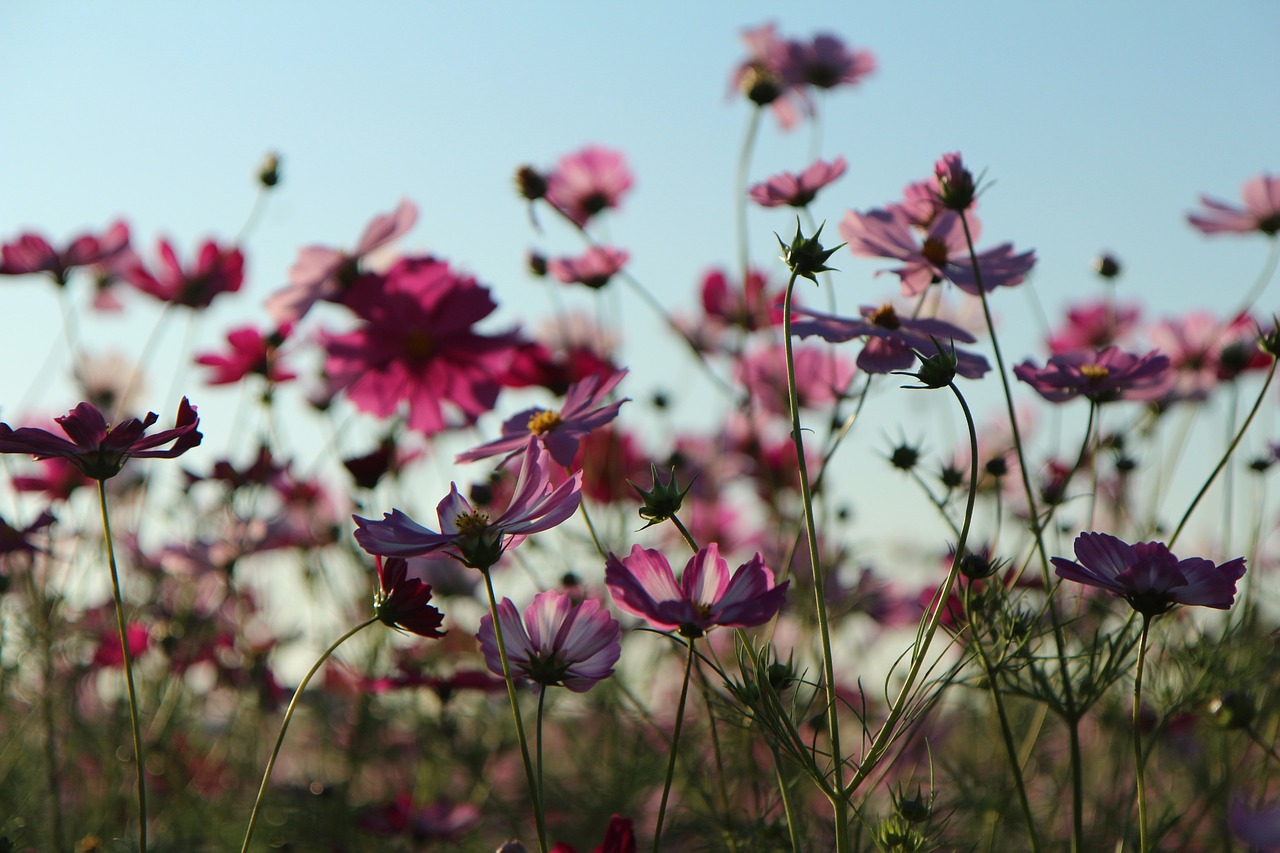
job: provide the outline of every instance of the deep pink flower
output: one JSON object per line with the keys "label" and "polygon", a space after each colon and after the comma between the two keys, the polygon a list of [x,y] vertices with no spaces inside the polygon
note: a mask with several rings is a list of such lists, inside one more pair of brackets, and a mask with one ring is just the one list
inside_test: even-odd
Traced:
{"label": "deep pink flower", "polygon": [[229,384],[239,382],[251,373],[262,376],[275,385],[296,378],[296,374],[286,370],[279,362],[278,349],[292,331],[292,324],[286,324],[267,336],[251,326],[240,327],[229,332],[226,337],[231,350],[224,354],[210,352],[202,354],[195,359],[195,363],[214,369],[206,382],[210,385]]}
{"label": "deep pink flower", "polygon": [[[603,842],[592,851],[592,853],[637,853],[636,841],[632,819],[614,814],[608,824]],[[575,848],[564,842],[558,842],[550,848],[550,853],[577,853]]]}
{"label": "deep pink flower", "polygon": [[[798,402],[801,408],[816,409],[834,402],[848,391],[856,373],[854,365],[843,355],[829,348],[806,345],[793,348],[794,369]],[[774,414],[787,414],[790,408],[785,348],[781,342],[751,349],[734,364],[735,377],[746,389],[753,403]]]}
{"label": "deep pink flower", "polygon": [[392,415],[408,405],[408,427],[428,435],[473,422],[495,404],[500,387],[498,379],[517,341],[515,334],[483,335],[473,330],[473,326],[497,308],[488,291],[469,276],[458,276],[445,261],[427,257],[401,259],[382,277],[365,277],[348,296],[347,304],[364,322],[353,333],[324,335],[323,341],[328,353],[326,372],[358,408],[383,418]]}
{"label": "deep pink flower", "polygon": [[453,484],[449,495],[438,504],[439,533],[425,528],[397,509],[385,514],[382,521],[354,517],[358,527],[355,537],[363,549],[374,555],[412,557],[443,552],[474,568],[486,570],[497,562],[504,550],[519,544],[527,534],[544,531],[561,523],[577,511],[580,500],[582,473],[578,471],[558,486],[552,486],[545,452],[537,442],[529,441],[509,507],[496,519],[474,509]]}
{"label": "deep pink flower", "polygon": [[1152,400],[1162,395],[1172,380],[1169,358],[1155,350],[1140,356],[1111,347],[1096,351],[1080,351],[1052,356],[1042,369],[1029,360],[1014,367],[1015,376],[1030,385],[1049,402],[1063,402],[1082,396],[1099,403],[1121,400]]}
{"label": "deep pink flower", "polygon": [[1205,234],[1227,233],[1246,234],[1258,231],[1273,238],[1280,230],[1280,176],[1264,173],[1251,178],[1243,184],[1242,194],[1244,205],[1242,209],[1204,195],[1199,199],[1207,210],[1197,213],[1187,214],[1189,223]]}
{"label": "deep pink flower", "polygon": [[94,483],[72,461],[60,457],[49,457],[41,460],[38,464],[39,473],[12,476],[12,484],[15,490],[21,492],[41,492],[50,500],[67,500],[76,489]]}
{"label": "deep pink flower", "polygon": [[790,206],[800,208],[806,207],[815,198],[818,191],[843,175],[847,165],[844,157],[840,156],[829,164],[819,159],[798,175],[788,172],[782,172],[752,186],[749,191],[750,198],[762,207]]}
{"label": "deep pink flower", "polygon": [[158,267],[153,274],[135,255],[132,263],[119,271],[122,278],[138,289],[163,301],[192,308],[205,308],[221,293],[239,291],[244,281],[244,256],[238,248],[219,246],[214,240],[207,240],[202,244],[192,265],[184,269],[168,239],[161,239],[158,244]]}
{"label": "deep pink flower", "polygon": [[1152,343],[1169,358],[1176,377],[1169,395],[1174,399],[1203,400],[1222,381],[1232,379],[1245,370],[1268,366],[1271,360],[1257,347],[1257,326],[1246,313],[1227,320],[1221,320],[1209,311],[1192,311],[1182,317],[1163,321],[1152,327],[1148,333]]}
{"label": "deep pink flower", "polygon": [[877,68],[874,55],[864,50],[850,50],[838,36],[821,32],[810,41],[792,41],[788,43],[788,61],[786,72],[795,83],[813,86],[820,89],[830,89],[842,85],[856,85]]}
{"label": "deep pink flower", "polygon": [[558,396],[566,394],[570,386],[591,376],[610,377],[619,370],[608,356],[603,356],[587,346],[576,344],[558,352],[543,343],[532,341],[517,346],[512,353],[507,366],[500,379],[502,386],[515,388],[534,386],[542,387]]}
{"label": "deep pink flower", "polygon": [[762,556],[757,553],[730,576],[726,560],[721,557],[716,542],[700,549],[687,564],[678,583],[663,553],[636,545],[627,557],[620,559],[611,553],[606,563],[606,582],[618,608],[645,620],[661,631],[676,631],[690,639],[700,637],[716,626],[746,628],[762,624],[772,618],[783,604],[789,581],[775,586],[773,572],[764,565]]}
{"label": "deep pink flower", "polygon": [[1089,532],[1079,535],[1075,541],[1076,562],[1059,557],[1051,558],[1058,577],[1104,589],[1128,601],[1134,609],[1148,617],[1166,612],[1178,604],[1203,606],[1225,610],[1232,606],[1236,592],[1236,582],[1246,573],[1245,558],[1241,557],[1220,565],[1203,558],[1177,559],[1162,542],[1142,542],[1130,545],[1111,535]]}
{"label": "deep pink flower", "polygon": [[0,274],[15,275],[48,273],[58,285],[65,285],[71,270],[77,267],[109,263],[128,249],[130,236],[127,224],[117,220],[102,235],[84,234],[73,239],[65,249],[57,251],[42,236],[32,233],[21,234],[17,240],[0,248]]}
{"label": "deep pink flower", "polygon": [[[505,598],[497,605],[505,646],[513,677],[526,679],[540,686],[564,686],[574,692],[583,693],[611,674],[620,654],[620,625],[598,601],[588,599],[576,604],[567,593],[553,590],[539,593],[525,610],[523,619],[510,599]],[[477,638],[491,673],[502,675],[502,668],[491,614],[482,618]]]}
{"label": "deep pink flower", "polygon": [[[114,668],[124,666],[124,655],[117,629],[104,627],[99,633],[98,644],[95,649],[92,662],[93,667]],[[125,634],[131,658],[136,661],[150,646],[150,630],[144,623],[133,622],[126,625]]]}
{"label": "deep pink flower", "polygon": [[432,596],[431,587],[419,580],[408,577],[408,562],[404,558],[375,556],[380,589],[375,599],[375,611],[380,621],[389,626],[402,628],[417,635],[430,638],[444,637],[445,632],[439,630],[444,618],[442,613],[435,607],[429,604]]}
{"label": "deep pink flower", "polygon": [[1076,306],[1068,310],[1066,321],[1051,337],[1048,344],[1051,353],[1056,355],[1082,350],[1093,350],[1124,342],[1136,328],[1140,315],[1139,307],[1116,305],[1108,301],[1096,301]]}
{"label": "deep pink flower", "polygon": [[[196,430],[199,420],[195,409],[184,396],[180,404],[174,428],[148,437],[143,434],[159,418],[154,412],[141,421],[133,417],[111,428],[99,410],[88,403],[82,403],[66,415],[55,419],[70,441],[41,429],[26,427],[15,430],[0,422],[0,453],[33,454],[37,459],[64,457],[91,479],[105,480],[115,476],[129,458],[174,458],[199,444],[203,436]],[[164,450],[154,449],[171,442],[171,446]]]}
{"label": "deep pink flower", "polygon": [[16,528],[0,517],[0,555],[5,555],[17,552],[24,552],[28,553],[46,550],[31,541],[31,537],[46,528],[54,522],[55,518],[52,513],[46,510],[33,522],[24,528]]}
{"label": "deep pink flower", "polygon": [[605,286],[613,276],[621,270],[629,258],[629,253],[624,250],[606,246],[590,246],[581,256],[551,259],[547,261],[547,271],[564,284],[580,283],[592,289],[599,289]]}
{"label": "deep pink flower", "polygon": [[713,269],[706,273],[701,284],[701,300],[706,319],[720,324],[735,326],[746,331],[751,331],[781,325],[783,320],[782,310],[777,304],[782,295],[780,291],[771,293],[765,273],[754,269],[749,272],[745,282],[731,281],[722,269]]}
{"label": "deep pink flower", "polygon": [[[840,226],[840,234],[855,255],[901,260],[906,265],[889,271],[899,276],[903,295],[918,296],[932,284],[946,279],[975,297],[979,293],[977,279],[969,253],[961,220],[956,213],[944,210],[934,217],[922,239],[912,230],[913,223],[902,208],[872,210],[864,214],[849,210]],[[1013,286],[1022,282],[1036,262],[1033,250],[1015,255],[1012,244],[1006,243],[976,254],[984,290],[990,292],[999,286]],[[970,233],[974,242],[978,241],[981,229],[977,217],[969,216]]]}
{"label": "deep pink flower", "polygon": [[622,153],[602,146],[593,145],[561,158],[557,166],[547,177],[546,200],[577,225],[582,228],[597,214],[608,208],[618,208],[623,194],[632,187],[633,179]]}
{"label": "deep pink flower", "polygon": [[458,463],[474,461],[502,454],[514,454],[524,449],[531,439],[541,442],[555,462],[563,467],[570,468],[582,437],[612,421],[627,398],[608,403],[611,392],[628,372],[624,369],[608,377],[593,375],[573,385],[567,392],[564,404],[558,412],[540,408],[531,408],[514,415],[503,424],[502,437],[456,456]]}
{"label": "deep pink flower", "polygon": [[[861,319],[844,318],[813,311],[803,311],[803,318],[793,322],[793,334],[802,337],[817,335],[830,342],[837,343],[864,336],[868,340],[857,360],[857,367],[869,373],[886,373],[905,370],[915,364],[918,352],[930,357],[939,351],[934,338],[946,349],[950,342],[974,343],[977,339],[964,329],[942,320],[928,318],[916,319],[899,315],[889,303],[879,307],[861,306]],[[957,349],[957,374],[969,378],[979,378],[991,368],[982,355]]]}
{"label": "deep pink flower", "polygon": [[389,213],[377,215],[367,225],[354,249],[350,253],[318,245],[303,247],[289,273],[289,286],[268,298],[265,308],[278,325],[298,321],[318,300],[339,301],[344,293],[355,281],[359,273],[358,262],[374,251],[408,232],[417,220],[419,210],[409,199],[402,199],[397,208]]}

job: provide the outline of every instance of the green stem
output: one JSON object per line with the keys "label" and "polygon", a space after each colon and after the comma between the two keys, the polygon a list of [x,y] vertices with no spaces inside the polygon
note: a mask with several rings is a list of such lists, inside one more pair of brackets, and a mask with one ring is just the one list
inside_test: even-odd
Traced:
{"label": "green stem", "polygon": [[240,853],[247,853],[262,803],[278,756],[294,712],[302,694],[317,671],[340,646],[360,631],[378,621],[378,617],[374,616],[351,629],[336,640],[324,651],[306,674],[295,691],[287,708],[270,757],[264,771],[263,778],[251,812]]}
{"label": "green stem", "polygon": [[752,111],[748,126],[738,160],[734,186],[734,203],[739,259],[739,270],[745,294],[750,270],[749,236],[747,222],[748,197],[747,192],[751,159],[760,124],[762,109],[756,106]]}
{"label": "green stem", "polygon": [[652,852],[659,853],[660,843],[668,799],[673,780],[681,731],[691,675],[695,657],[693,639],[688,639],[688,651],[681,692],[677,707],[668,763],[656,824]]}
{"label": "green stem", "polygon": [[800,845],[794,810],[786,780],[783,773],[781,759],[776,748],[770,746],[775,762],[775,772],[786,819],[792,853],[800,853]]}
{"label": "green stem", "polygon": [[1136,778],[1136,790],[1139,826],[1139,853],[1145,853],[1149,850],[1147,832],[1147,813],[1145,795],[1145,778],[1141,731],[1141,692],[1144,669],[1145,655],[1151,618],[1144,613],[1139,645],[1138,658],[1135,680],[1133,712],[1133,738]]}
{"label": "green stem", "polygon": [[536,714],[536,770],[537,788],[539,792],[544,791],[543,782],[543,729],[545,697],[547,692],[546,685],[540,685]]}
{"label": "green stem", "polygon": [[133,662],[128,640],[123,604],[109,518],[105,481],[100,479],[98,485],[102,520],[112,584],[117,626],[122,649],[130,711],[132,734],[134,744],[139,811],[139,828],[138,833],[140,853],[147,853],[147,815],[145,773],[145,762],[139,720],[138,705],[133,673]]}
{"label": "green stem", "polygon": [[699,551],[697,543],[683,523],[679,519],[674,513],[669,517],[686,542],[695,554]]}

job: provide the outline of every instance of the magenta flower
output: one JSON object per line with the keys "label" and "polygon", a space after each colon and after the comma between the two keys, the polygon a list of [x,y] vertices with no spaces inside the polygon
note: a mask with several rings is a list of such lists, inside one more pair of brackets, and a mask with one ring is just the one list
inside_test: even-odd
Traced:
{"label": "magenta flower", "polygon": [[354,282],[359,272],[358,263],[371,253],[401,236],[411,229],[418,217],[418,209],[409,199],[402,199],[395,211],[375,216],[367,225],[354,249],[350,253],[316,245],[303,248],[289,273],[289,286],[268,298],[265,308],[278,325],[298,321],[318,300],[339,301],[344,293]]}
{"label": "magenta flower", "polygon": [[783,604],[789,581],[775,586],[773,572],[766,567],[758,552],[730,576],[727,563],[720,555],[717,543],[711,543],[700,550],[687,564],[678,584],[663,553],[636,545],[627,557],[620,559],[611,553],[606,563],[606,582],[618,608],[645,620],[660,631],[676,631],[688,639],[700,637],[716,626],[746,628],[762,624],[772,618]]}
{"label": "magenta flower", "polygon": [[226,337],[231,350],[224,354],[210,352],[202,354],[195,359],[195,363],[214,369],[206,381],[210,385],[233,384],[252,374],[261,375],[273,384],[285,382],[296,378],[296,374],[288,371],[279,362],[278,349],[291,332],[293,324],[285,324],[276,331],[265,336],[252,326],[240,327],[229,332]]}
{"label": "magenta flower", "polygon": [[1280,176],[1263,173],[1247,180],[1242,189],[1244,205],[1242,209],[1204,195],[1199,199],[1207,210],[1197,213],[1187,214],[1189,223],[1205,234],[1229,233],[1246,234],[1258,231],[1270,237],[1275,237],[1280,230]]}
{"label": "magenta flower", "polygon": [[442,613],[435,607],[429,604],[432,596],[431,587],[420,580],[408,577],[408,564],[404,558],[375,556],[380,588],[375,598],[375,611],[378,619],[388,626],[402,628],[417,635],[429,638],[443,637],[445,632],[439,630],[444,618]]}
{"label": "magenta flower", "polygon": [[701,286],[701,301],[706,320],[718,324],[736,326],[746,331],[751,331],[781,325],[783,321],[782,311],[778,304],[782,295],[780,291],[772,292],[765,274],[758,270],[750,270],[744,283],[731,281],[722,269],[713,269],[704,276]]}
{"label": "magenta flower", "polygon": [[[576,605],[568,594],[553,590],[539,593],[525,610],[523,619],[510,599],[504,598],[497,608],[507,654],[513,677],[522,677],[539,686],[563,686],[574,692],[583,693],[611,674],[620,654],[620,624],[598,601],[587,599]],[[486,614],[482,619],[477,637],[489,670],[499,676],[503,672],[491,615]]]}
{"label": "magenta flower", "polygon": [[1138,323],[1141,311],[1135,306],[1115,305],[1105,301],[1094,301],[1067,310],[1067,319],[1063,326],[1051,336],[1048,344],[1051,354],[1061,354],[1082,350],[1094,350],[1121,343],[1131,335]]}
{"label": "magenta flower", "polygon": [[[17,453],[32,454],[38,459],[64,457],[90,479],[105,480],[117,475],[129,458],[173,458],[200,444],[203,435],[196,430],[199,420],[195,409],[184,396],[180,404],[174,428],[144,437],[145,430],[157,421],[158,415],[150,412],[143,421],[132,418],[111,427],[98,409],[88,403],[81,403],[67,415],[54,419],[71,441],[37,428],[26,427],[15,430],[0,422],[0,453]],[[168,449],[155,449],[172,442]]]}
{"label": "magenta flower", "polygon": [[[852,385],[856,370],[844,355],[825,347],[799,346],[793,352],[798,404],[803,409],[817,409],[840,399]],[[751,401],[771,413],[785,415],[790,409],[785,347],[781,342],[754,347],[739,357],[734,366],[735,379],[744,386]]]}
{"label": "magenta flower", "polygon": [[531,408],[514,415],[503,424],[502,437],[456,456],[458,463],[474,461],[502,454],[514,454],[525,448],[532,439],[542,444],[555,462],[566,468],[571,466],[582,438],[592,431],[612,421],[627,398],[608,404],[608,397],[627,372],[623,370],[606,377],[598,374],[589,376],[569,387],[563,407],[557,412],[540,408]]}
{"label": "magenta flower", "polygon": [[497,309],[487,290],[470,277],[459,276],[442,260],[427,258],[402,258],[383,277],[367,276],[348,294],[347,304],[364,322],[353,333],[324,335],[323,342],[329,354],[324,366],[332,380],[359,409],[386,418],[408,405],[408,427],[430,436],[452,427],[470,424],[495,404],[500,387],[499,379],[518,341],[514,334],[484,335],[474,331],[472,326]]}
{"label": "magenta flower", "polygon": [[60,251],[52,247],[42,236],[32,233],[21,234],[15,242],[0,247],[0,274],[15,275],[48,273],[59,286],[66,284],[71,270],[77,267],[109,263],[118,258],[128,249],[130,236],[127,224],[117,220],[101,235],[84,234],[74,238],[66,248]]}
{"label": "magenta flower", "polygon": [[836,36],[821,32],[808,42],[794,40],[788,43],[788,65],[786,72],[794,82],[813,86],[819,89],[830,89],[840,85],[855,85],[877,69],[874,55],[864,50],[851,50]]}
{"label": "magenta flower", "polygon": [[172,245],[167,239],[161,239],[158,244],[159,266],[153,274],[135,255],[132,263],[119,269],[120,276],[138,289],[163,301],[195,309],[208,307],[214,298],[222,293],[239,291],[244,281],[244,256],[238,248],[220,246],[211,239],[203,243],[193,264],[185,269],[180,262]]}
{"label": "magenta flower", "polygon": [[1245,313],[1224,321],[1207,311],[1191,311],[1182,317],[1156,323],[1149,331],[1150,341],[1169,358],[1175,379],[1168,395],[1174,400],[1183,399],[1202,400],[1223,381],[1233,379],[1245,370],[1269,366],[1270,358],[1257,347],[1257,324]]}
{"label": "magenta flower", "polygon": [[1030,385],[1049,402],[1063,402],[1083,396],[1098,404],[1122,399],[1146,401],[1158,398],[1165,392],[1173,378],[1168,357],[1154,350],[1140,356],[1111,347],[1096,351],[1080,351],[1051,356],[1044,368],[1037,368],[1030,360],[1014,367],[1015,376]]}
{"label": "magenta flower", "polygon": [[1156,542],[1128,544],[1109,534],[1088,532],[1080,534],[1075,541],[1076,562],[1059,557],[1052,558],[1057,575],[1065,579],[1104,589],[1128,601],[1135,610],[1147,617],[1162,614],[1178,604],[1203,606],[1225,610],[1232,606],[1236,592],[1236,583],[1245,573],[1245,558],[1240,557],[1218,566],[1203,558],[1177,559],[1164,544]]}
{"label": "magenta flower", "polygon": [[[844,318],[807,310],[802,311],[804,318],[792,323],[793,334],[802,337],[817,335],[830,342],[838,343],[865,336],[868,340],[857,360],[857,367],[869,373],[886,373],[905,370],[915,364],[918,352],[928,357],[940,352],[934,338],[949,352],[948,342],[974,343],[977,339],[964,329],[942,320],[928,318],[916,319],[899,315],[889,303],[879,307],[861,306],[861,319]],[[956,374],[972,379],[982,377],[991,367],[982,355],[956,349]]]}
{"label": "magenta flower", "polygon": [[527,534],[545,531],[563,522],[577,511],[581,496],[582,471],[577,472],[558,486],[551,484],[546,453],[536,441],[529,441],[510,503],[506,511],[496,519],[491,520],[488,514],[474,509],[453,484],[449,495],[438,504],[439,533],[425,528],[397,509],[385,514],[382,521],[354,517],[358,528],[354,536],[363,549],[374,555],[412,557],[442,552],[473,568],[486,570],[496,563],[504,550],[519,544]]}
{"label": "magenta flower", "polygon": [[561,158],[557,166],[547,177],[546,200],[579,227],[585,227],[592,217],[606,209],[619,207],[623,194],[633,185],[633,179],[622,153],[602,146],[593,145]]}
{"label": "magenta flower", "polygon": [[838,157],[830,163],[818,160],[798,175],[788,172],[779,173],[751,187],[749,191],[750,198],[763,207],[791,206],[798,208],[806,207],[815,198],[818,191],[843,175],[847,165],[844,157]]}
{"label": "magenta flower", "polygon": [[629,253],[624,250],[606,246],[591,246],[581,256],[574,258],[556,258],[547,261],[547,271],[564,284],[580,283],[592,289],[599,289],[605,286],[613,276],[621,270],[629,258]]}
{"label": "magenta flower", "polygon": [[33,522],[25,528],[16,528],[0,517],[0,556],[18,552],[28,553],[46,550],[32,541],[31,537],[53,524],[56,519],[52,513],[46,510]]}

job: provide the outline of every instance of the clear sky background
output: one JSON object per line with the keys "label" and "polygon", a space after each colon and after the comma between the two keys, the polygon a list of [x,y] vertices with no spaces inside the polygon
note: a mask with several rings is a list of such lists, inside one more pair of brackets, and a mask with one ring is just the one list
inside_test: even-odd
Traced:
{"label": "clear sky background", "polygon": [[[255,166],[268,148],[283,154],[283,181],[247,242],[247,291],[220,303],[195,332],[206,347],[235,322],[262,322],[260,302],[281,285],[299,247],[312,243],[351,247],[368,218],[408,195],[422,207],[422,218],[401,247],[440,254],[492,286],[507,321],[548,314],[546,291],[523,272],[526,250],[576,254],[581,244],[566,228],[535,235],[510,179],[517,164],[552,165],[560,155],[594,142],[625,150],[637,181],[609,226],[609,238],[632,253],[631,269],[667,306],[692,310],[702,271],[734,260],[732,178],[749,107],[727,96],[729,71],[745,54],[738,31],[773,19],[785,37],[828,31],[877,55],[879,71],[856,90],[840,90],[821,102],[821,124],[784,134],[768,119],[756,151],[753,179],[806,166],[815,152],[849,159],[849,173],[819,197],[815,214],[835,224],[848,208],[867,209],[895,200],[906,183],[926,176],[938,154],[957,150],[992,182],[981,207],[987,245],[1007,240],[1038,253],[1035,289],[1048,310],[1099,293],[1089,263],[1104,248],[1116,252],[1125,265],[1120,294],[1143,301],[1151,318],[1203,307],[1226,313],[1253,281],[1266,257],[1264,239],[1203,238],[1184,223],[1200,192],[1236,201],[1242,182],[1261,171],[1279,171],[1280,2],[1116,2],[500,3],[377,2],[82,3],[16,0],[0,4],[0,240],[34,228],[57,243],[123,215],[147,254],[160,234],[173,236],[185,257],[206,235],[232,240],[253,207]],[[0,414],[10,417],[17,399],[58,414],[73,405],[52,382],[33,397],[27,391],[59,328],[57,305],[44,281],[6,281],[0,309]],[[681,363],[650,344],[661,327],[625,292],[613,308],[632,323],[625,358],[638,367],[632,397],[672,381],[658,374]],[[897,286],[872,274],[880,265],[841,252],[836,286],[842,308],[889,298]],[[998,294],[1013,356],[1042,354],[1028,299],[1016,291]],[[132,294],[130,318],[98,332],[137,354],[156,314],[146,298]],[[752,211],[753,258],[781,273],[771,231],[790,232],[788,213]],[[181,390],[200,397],[212,444],[220,435],[213,400],[193,379]],[[163,372],[144,404],[171,418]],[[891,426],[876,426],[860,438],[864,450],[884,449]],[[1259,307],[1277,308],[1274,287]],[[688,400],[681,417],[697,419]]]}

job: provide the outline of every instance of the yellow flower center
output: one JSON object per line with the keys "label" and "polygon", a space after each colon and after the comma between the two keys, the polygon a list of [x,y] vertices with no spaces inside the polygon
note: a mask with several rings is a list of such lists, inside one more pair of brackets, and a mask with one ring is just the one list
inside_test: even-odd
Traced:
{"label": "yellow flower center", "polygon": [[886,304],[874,311],[869,319],[871,323],[879,327],[890,330],[898,329],[900,326],[900,321],[892,305]]}
{"label": "yellow flower center", "polygon": [[488,513],[476,512],[459,514],[454,520],[454,524],[459,534],[465,536],[482,533],[488,528],[490,520]]}
{"label": "yellow flower center", "polygon": [[1109,369],[1105,366],[1094,364],[1085,364],[1080,367],[1080,372],[1088,379],[1091,384],[1098,384],[1109,376]]}
{"label": "yellow flower center", "polygon": [[553,430],[561,424],[562,420],[559,414],[555,412],[546,410],[538,410],[529,419],[527,426],[531,434],[536,435],[542,435]]}

